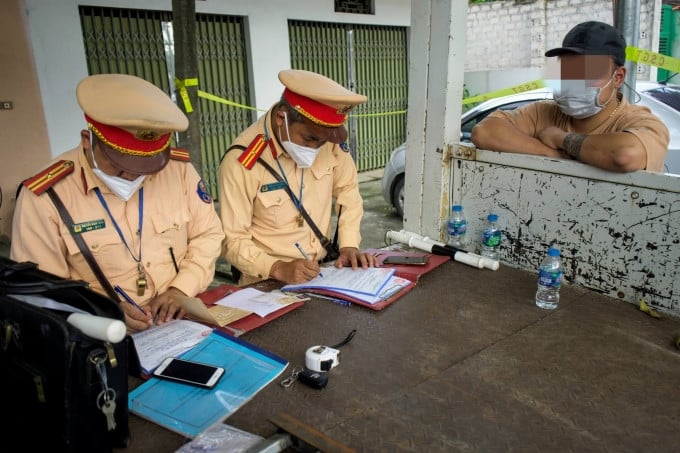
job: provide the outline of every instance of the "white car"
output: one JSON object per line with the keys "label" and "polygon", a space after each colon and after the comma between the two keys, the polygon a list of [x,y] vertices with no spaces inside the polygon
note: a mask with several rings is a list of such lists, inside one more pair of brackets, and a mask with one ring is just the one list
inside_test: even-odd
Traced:
{"label": "white car", "polygon": [[[664,166],[665,173],[680,174],[680,86],[638,81],[636,85],[636,90],[640,95],[639,104],[646,106],[664,122],[670,131],[670,143]],[[472,128],[492,112],[496,110],[511,110],[534,101],[552,99],[552,91],[546,88],[502,97],[483,102],[463,114],[461,120],[461,142],[470,142]],[[404,143],[393,151],[383,173],[382,184],[382,193],[385,200],[395,207],[399,216],[403,218],[404,194],[405,156],[406,144]]]}

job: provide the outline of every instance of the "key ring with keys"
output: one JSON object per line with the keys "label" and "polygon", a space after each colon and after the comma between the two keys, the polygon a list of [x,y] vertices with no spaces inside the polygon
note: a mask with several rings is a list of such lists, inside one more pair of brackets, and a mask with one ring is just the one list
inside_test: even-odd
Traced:
{"label": "key ring with keys", "polygon": [[113,388],[109,388],[101,391],[98,395],[97,400],[97,408],[101,410],[106,403],[110,401],[115,401],[116,396],[116,392]]}
{"label": "key ring with keys", "polygon": [[292,370],[291,376],[281,381],[280,385],[285,388],[289,388],[296,381],[299,374],[301,372],[305,369],[301,367],[297,367]]}

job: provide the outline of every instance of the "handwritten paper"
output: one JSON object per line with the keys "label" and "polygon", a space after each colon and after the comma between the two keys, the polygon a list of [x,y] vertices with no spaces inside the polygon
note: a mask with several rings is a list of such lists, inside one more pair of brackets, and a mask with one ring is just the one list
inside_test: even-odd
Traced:
{"label": "handwritten paper", "polygon": [[146,374],[150,374],[166,357],[176,357],[187,351],[200,342],[214,330],[203,324],[184,319],[182,320],[174,320],[168,323],[153,326],[149,329],[131,334],[138,354],[142,371]]}

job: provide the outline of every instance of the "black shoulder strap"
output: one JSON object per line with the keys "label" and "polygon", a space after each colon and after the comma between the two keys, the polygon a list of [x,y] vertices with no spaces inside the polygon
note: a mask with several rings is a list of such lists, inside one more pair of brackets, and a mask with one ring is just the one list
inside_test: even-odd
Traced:
{"label": "black shoulder strap", "polygon": [[[322,245],[326,250],[329,256],[337,256],[337,229],[336,227],[335,240],[336,244],[332,244],[330,240],[321,232],[300,202],[298,202],[297,198],[293,193],[287,183],[284,187],[289,196],[297,207],[300,213],[320,241]],[[259,158],[258,162],[262,164],[274,177],[278,181],[284,181],[280,175],[267,163],[263,160]]]}
{"label": "black shoulder strap", "polygon": [[227,149],[227,150],[222,156],[220,160],[220,165],[222,162],[222,161],[228,152],[229,152],[235,149],[239,149],[239,150],[243,151],[247,148],[245,146],[239,145],[232,145],[231,147]]}
{"label": "black shoulder strap", "polygon": [[336,229],[335,231],[333,240],[332,245],[335,250],[338,250],[338,240],[339,222],[342,210],[343,205],[340,205],[338,210],[337,221]]}
{"label": "black shoulder strap", "polygon": [[47,191],[48,194],[55,205],[62,219],[79,248],[81,252],[108,296],[115,301],[119,300],[112,286],[105,276],[88,247],[80,235],[75,233],[73,229],[74,221],[58,195],[51,186]]}

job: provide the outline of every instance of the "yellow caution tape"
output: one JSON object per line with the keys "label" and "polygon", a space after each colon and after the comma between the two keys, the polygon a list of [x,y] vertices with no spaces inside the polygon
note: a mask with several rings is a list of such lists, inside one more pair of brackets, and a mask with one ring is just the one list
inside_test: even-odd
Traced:
{"label": "yellow caution tape", "polygon": [[647,314],[652,317],[657,318],[661,318],[661,317],[658,312],[653,309],[647,305],[643,299],[640,299],[639,306],[639,310]]}
{"label": "yellow caution tape", "polygon": [[198,92],[198,96],[205,99],[236,107],[253,110],[264,112],[268,111],[266,110],[260,109],[246,105],[237,103],[211,94],[200,90]]}
{"label": "yellow caution tape", "polygon": [[[636,47],[628,46],[626,50],[626,59],[635,62],[661,68],[673,72],[680,72],[680,59],[642,49]],[[469,97],[462,100],[462,105],[477,103],[507,95],[516,94],[546,87],[546,83],[542,78],[507,88]],[[193,111],[187,92],[186,87],[198,85],[198,80],[194,78],[181,81],[175,77],[175,83],[182,99],[187,113]],[[261,109],[238,103],[198,90],[199,97],[212,101],[235,107],[263,112],[267,109]],[[361,114],[349,114],[353,117],[371,117],[406,114],[407,110]]]}
{"label": "yellow caution tape", "polygon": [[470,97],[463,99],[462,104],[464,105],[472,103],[482,102],[494,98],[505,96],[507,95],[520,93],[545,87],[546,85],[545,81],[541,79],[538,79],[533,81],[525,83],[508,88],[498,90],[484,94]]}
{"label": "yellow caution tape", "polygon": [[680,72],[680,59],[674,58],[669,56],[635,47],[629,46],[626,49],[626,58],[627,60],[652,66],[667,70],[671,72]]}
{"label": "yellow caution tape", "polygon": [[181,81],[177,78],[174,79],[176,88],[179,92],[181,98],[184,104],[185,110],[188,114],[194,111],[190,101],[186,87],[193,86],[198,86],[198,79],[196,78],[185,79]]}

